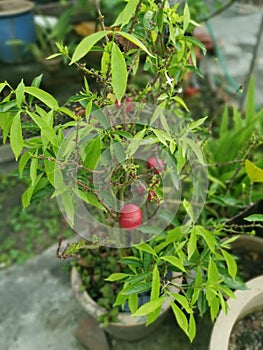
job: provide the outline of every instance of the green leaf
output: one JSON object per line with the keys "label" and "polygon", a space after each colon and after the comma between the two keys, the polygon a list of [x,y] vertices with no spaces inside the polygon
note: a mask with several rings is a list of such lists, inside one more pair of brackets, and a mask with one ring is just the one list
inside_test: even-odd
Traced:
{"label": "green leaf", "polygon": [[34,113],[28,112],[28,113],[33,121],[35,122],[40,129],[41,131],[41,135],[45,137],[50,143],[57,147],[58,145],[58,139],[54,130],[53,127],[50,126],[46,120],[40,117]]}
{"label": "green leaf", "polygon": [[187,246],[188,260],[190,260],[190,259],[194,253],[197,247],[197,239],[196,235],[195,230],[192,230]]}
{"label": "green leaf", "polygon": [[114,93],[119,103],[124,95],[126,90],[128,76],[126,64],[124,57],[121,51],[118,46],[114,43],[112,44],[111,59],[111,63],[112,83],[113,93]]}
{"label": "green leaf", "polygon": [[134,316],[144,316],[148,315],[153,312],[160,307],[161,307],[164,301],[164,298],[162,297],[151,301],[141,306],[134,314]]}
{"label": "green leaf", "polygon": [[263,214],[253,214],[247,217],[243,219],[250,222],[260,221],[261,223],[263,220]]}
{"label": "green leaf", "polygon": [[129,274],[121,273],[112,273],[109,277],[104,280],[112,282],[116,281],[126,278],[130,275]]}
{"label": "green leaf", "polygon": [[105,47],[102,55],[101,64],[101,73],[103,76],[107,76],[105,75],[110,72],[111,58],[111,54],[113,42],[109,42]]}
{"label": "green leaf", "polygon": [[128,40],[140,48],[148,54],[149,56],[154,57],[149,51],[145,45],[138,39],[134,36],[128,33],[124,32],[116,32],[116,34],[120,35]]}
{"label": "green leaf", "polygon": [[212,232],[209,231],[202,226],[198,225],[193,228],[195,231],[197,235],[202,236],[212,253],[213,252],[214,254],[215,250],[216,240]]}
{"label": "green leaf", "polygon": [[188,321],[184,313],[183,312],[175,303],[171,302],[170,303],[171,307],[175,316],[177,322],[180,328],[187,334],[188,332]]}
{"label": "green leaf", "polygon": [[23,176],[23,172],[25,167],[29,160],[32,156],[30,150],[28,151],[23,153],[21,157],[20,156],[19,165],[19,173],[21,177]]}
{"label": "green leaf", "polygon": [[53,109],[55,110],[59,108],[58,102],[57,101],[52,95],[45,91],[37,87],[31,86],[29,86],[24,88],[25,93],[27,93],[37,98],[38,99],[51,109]]}
{"label": "green leaf", "polygon": [[38,152],[37,151],[34,155],[34,156],[31,161],[30,166],[30,177],[32,185],[33,186],[34,186],[37,178],[38,159],[37,156],[38,156]]}
{"label": "green leaf", "polygon": [[92,139],[86,146],[84,150],[82,152],[82,157],[84,157],[84,161],[83,162],[85,167],[86,167],[89,169],[94,170],[100,157],[101,153],[101,141],[99,137],[95,137],[97,138]]}
{"label": "green leaf", "polygon": [[208,283],[214,284],[212,283],[218,283],[219,281],[219,277],[218,270],[216,264],[212,258],[211,259],[211,255],[210,257],[208,267]]}
{"label": "green leaf", "polygon": [[14,118],[11,125],[10,132],[10,145],[15,157],[17,161],[20,154],[22,151],[24,143],[22,133],[21,121],[20,116],[20,112],[18,112]]}
{"label": "green leaf", "polygon": [[123,27],[127,24],[129,23],[133,16],[140,1],[141,0],[128,0],[128,2],[127,4],[124,8],[119,14],[117,18],[112,26],[114,27],[119,26]]}
{"label": "green leaf", "polygon": [[133,294],[128,297],[128,305],[131,312],[131,313],[135,313],[138,308],[138,294]]}
{"label": "green leaf", "polygon": [[18,85],[15,91],[17,104],[19,108],[21,108],[23,101],[24,103],[25,97],[25,86],[23,80],[21,80],[21,81]]}
{"label": "green leaf", "polygon": [[151,291],[150,300],[153,300],[158,298],[160,293],[160,277],[158,268],[157,263],[154,267],[153,271],[152,280],[152,286]]}
{"label": "green leaf", "polygon": [[247,159],[246,158],[245,164],[245,168],[249,178],[251,182],[252,183],[259,182],[263,182],[263,169],[261,169],[259,168],[250,161]]}
{"label": "green leaf", "polygon": [[155,256],[156,254],[156,253],[152,247],[146,243],[143,243],[139,245],[136,245],[136,249],[141,250],[139,251],[143,251]]}
{"label": "green leaf", "polygon": [[67,191],[61,194],[61,198],[63,206],[63,210],[71,227],[73,227],[74,223],[74,216],[75,210],[73,200],[69,192]]}
{"label": "green leaf", "polygon": [[97,208],[104,211],[106,210],[105,208],[99,201],[95,195],[91,193],[86,191],[84,192],[78,189],[77,194],[80,198],[82,200],[87,203],[92,205]]}
{"label": "green leaf", "polygon": [[170,263],[172,265],[176,267],[180,270],[186,272],[185,268],[184,268],[183,264],[180,260],[180,259],[173,256],[163,256],[165,257],[161,257],[161,259],[166,261]]}
{"label": "green leaf", "polygon": [[128,147],[128,152],[129,157],[132,157],[136,151],[137,151],[141,144],[143,139],[146,132],[146,129],[144,129],[140,131],[130,140],[130,143]]}
{"label": "green leaf", "polygon": [[227,266],[229,275],[234,279],[236,277],[237,271],[237,265],[235,260],[232,255],[227,252],[223,249],[221,249],[221,251],[226,261]]}
{"label": "green leaf", "polygon": [[190,19],[190,13],[188,4],[186,2],[184,9],[183,24],[183,32],[185,33],[189,25]]}
{"label": "green leaf", "polygon": [[79,44],[77,46],[74,52],[71,60],[70,65],[78,61],[82,58],[92,49],[94,45],[104,37],[109,34],[113,32],[111,31],[99,31],[101,32],[97,32],[90,35],[81,40]]}
{"label": "green leaf", "polygon": [[191,342],[192,342],[195,337],[196,333],[196,324],[195,319],[192,313],[190,314],[189,323],[188,336]]}

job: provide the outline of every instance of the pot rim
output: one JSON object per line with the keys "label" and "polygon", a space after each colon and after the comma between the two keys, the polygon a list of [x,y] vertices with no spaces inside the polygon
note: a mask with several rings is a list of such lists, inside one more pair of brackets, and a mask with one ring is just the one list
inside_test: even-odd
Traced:
{"label": "pot rim", "polygon": [[[0,0],[0,18],[3,17],[13,16],[22,14],[28,12],[29,12],[33,9],[35,5],[33,2],[24,0],[26,1],[20,0],[22,1],[10,0]],[[2,7],[3,5],[3,9],[2,11]]]}
{"label": "pot rim", "polygon": [[[90,307],[87,306],[90,305],[94,312],[92,312],[93,317],[96,319],[107,312],[106,309],[96,303],[89,295],[86,291],[80,291],[81,283],[80,277],[76,267],[73,266],[71,270],[71,282],[74,293],[79,302],[86,311],[90,313]],[[110,327],[132,327],[134,326],[145,325],[146,321],[146,317],[134,317],[131,313],[125,312],[119,312],[118,317],[119,322],[114,322],[110,323]],[[161,314],[170,308],[170,304],[167,299],[162,305]],[[172,290],[173,293],[178,293],[179,288],[173,287]],[[180,284],[182,280],[182,277],[177,277],[177,282]]]}

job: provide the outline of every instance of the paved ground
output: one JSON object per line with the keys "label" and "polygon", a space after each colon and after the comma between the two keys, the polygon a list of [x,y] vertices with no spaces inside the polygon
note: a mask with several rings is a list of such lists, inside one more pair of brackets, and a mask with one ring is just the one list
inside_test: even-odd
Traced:
{"label": "paved ground", "polygon": [[[23,266],[14,266],[8,269],[0,271],[0,350],[86,350],[74,336],[76,330],[80,322],[84,320],[87,315],[79,305],[74,296],[70,284],[70,274],[66,264],[55,257],[56,246],[54,246],[36,257],[30,260]],[[208,350],[210,322],[205,319],[198,322],[198,335],[193,345],[191,344],[177,326],[172,315],[169,314],[162,325],[153,334],[142,340],[134,342],[127,342],[113,338],[108,338],[111,350],[157,350],[161,349],[182,350]],[[89,350],[107,350],[104,346],[95,349],[95,344]],[[94,333],[101,331],[94,328]]]}

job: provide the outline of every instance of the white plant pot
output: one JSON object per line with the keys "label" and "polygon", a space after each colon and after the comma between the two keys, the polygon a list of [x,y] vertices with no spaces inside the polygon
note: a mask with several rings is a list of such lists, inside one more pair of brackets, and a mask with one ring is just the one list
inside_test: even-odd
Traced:
{"label": "white plant pot", "polygon": [[[147,326],[146,325],[146,317],[133,317],[130,313],[124,312],[120,312],[118,316],[118,322],[113,322],[108,325],[105,329],[108,333],[118,338],[128,340],[137,340],[143,338],[154,331],[163,320],[165,316],[170,308],[170,304],[167,300],[163,305],[160,315],[155,322]],[[71,271],[71,282],[74,294],[79,302],[89,315],[96,319],[100,316],[106,313],[105,309],[97,304],[89,295],[86,291],[80,291],[81,283],[80,277],[77,270],[74,266]],[[172,293],[178,293],[180,290],[174,287],[172,289]],[[181,278],[177,278],[176,283],[181,284]]]}
{"label": "white plant pot", "polygon": [[[235,292],[235,299],[229,299],[227,303],[228,305],[228,311],[226,315],[223,310],[221,310],[214,324],[210,340],[209,350],[228,350],[228,346],[232,330],[236,322],[251,313],[258,310],[263,309],[263,274],[246,282],[248,290],[239,290]],[[241,247],[248,251],[252,250],[262,254],[263,250],[263,239],[258,237],[245,236],[241,236],[231,245],[236,248]]]}

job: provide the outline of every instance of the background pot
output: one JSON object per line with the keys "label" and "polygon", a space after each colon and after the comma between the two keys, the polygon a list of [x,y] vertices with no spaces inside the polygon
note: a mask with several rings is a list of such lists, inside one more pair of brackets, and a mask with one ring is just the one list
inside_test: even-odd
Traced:
{"label": "background pot", "polygon": [[[214,324],[211,336],[209,350],[227,350],[231,333],[236,322],[251,313],[258,310],[263,309],[263,275],[254,278],[246,282],[248,290],[239,290],[235,292],[236,299],[228,299],[228,313],[226,314],[221,310]],[[240,236],[236,241],[231,244],[235,248],[241,248],[247,251],[253,251],[263,254],[263,239],[258,237],[244,236]]]}
{"label": "background pot", "polygon": [[30,43],[34,43],[36,39],[34,20],[33,11],[34,3],[29,1],[9,0],[0,0],[0,61],[8,63],[12,63],[21,61],[25,59],[27,54],[26,45]]}
{"label": "background pot", "polygon": [[[137,340],[143,338],[155,330],[158,326],[163,320],[170,307],[169,301],[164,302],[160,316],[158,317],[156,321],[148,326],[146,326],[146,317],[134,317],[129,313],[124,312],[120,312],[118,316],[119,322],[110,323],[105,329],[108,333],[118,338],[128,340]],[[107,313],[105,309],[97,304],[89,295],[86,291],[81,291],[81,282],[79,274],[76,268],[74,266],[71,271],[71,282],[74,294],[81,305],[87,311],[89,315],[96,319],[101,315]],[[175,286],[172,292],[175,293],[179,291]],[[177,283],[181,283],[181,278],[178,278]]]}

